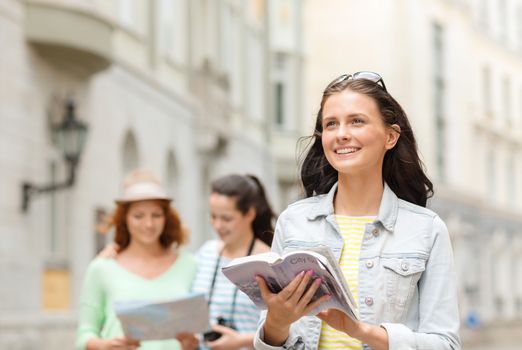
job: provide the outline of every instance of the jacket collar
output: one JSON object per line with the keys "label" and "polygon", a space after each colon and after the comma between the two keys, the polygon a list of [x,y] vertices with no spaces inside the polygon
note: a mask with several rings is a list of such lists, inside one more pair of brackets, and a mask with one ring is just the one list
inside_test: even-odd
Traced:
{"label": "jacket collar", "polygon": [[[398,207],[398,198],[385,182],[383,194],[379,209],[379,212],[376,218],[375,222],[380,222],[385,229],[392,233],[397,219]],[[334,214],[333,201],[338,187],[338,183],[335,183],[327,194],[319,196],[318,200],[310,209],[307,216],[308,220],[314,220],[320,217],[328,216]]]}

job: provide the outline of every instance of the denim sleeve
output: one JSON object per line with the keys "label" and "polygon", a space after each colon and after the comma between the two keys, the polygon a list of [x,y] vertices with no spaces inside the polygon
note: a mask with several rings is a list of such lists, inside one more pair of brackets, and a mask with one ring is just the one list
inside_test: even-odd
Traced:
{"label": "denim sleeve", "polygon": [[460,349],[460,341],[458,333],[459,325],[459,317],[457,299],[456,280],[451,243],[447,227],[439,217],[435,216],[433,224],[432,246],[425,270],[418,284],[419,292],[419,327],[415,332],[404,325],[395,323],[384,323],[380,326],[385,328],[388,334],[389,350],[429,349],[438,350]]}
{"label": "denim sleeve", "polygon": [[254,340],[254,348],[257,350],[277,350],[284,349],[299,350],[303,350],[306,348],[305,343],[302,338],[291,330],[299,325],[297,323],[291,324],[289,336],[285,343],[281,346],[273,346],[269,345],[264,342],[263,326],[266,315],[266,311],[263,311],[262,319],[256,333]]}

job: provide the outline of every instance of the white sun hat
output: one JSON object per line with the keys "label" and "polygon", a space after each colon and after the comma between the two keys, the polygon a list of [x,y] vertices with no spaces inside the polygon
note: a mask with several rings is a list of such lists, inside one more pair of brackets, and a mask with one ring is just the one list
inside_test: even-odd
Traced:
{"label": "white sun hat", "polygon": [[124,203],[146,200],[163,200],[172,201],[172,198],[168,196],[162,187],[158,183],[151,181],[146,181],[142,182],[138,182],[125,187],[122,195],[115,199],[115,202],[119,204]]}

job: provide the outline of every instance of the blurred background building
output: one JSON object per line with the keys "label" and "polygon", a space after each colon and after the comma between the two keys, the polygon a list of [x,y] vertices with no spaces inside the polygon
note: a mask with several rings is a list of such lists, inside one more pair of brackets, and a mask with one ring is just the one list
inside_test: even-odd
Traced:
{"label": "blurred background building", "polygon": [[[278,209],[283,205],[278,195],[292,196],[295,177],[293,145],[297,135],[297,117],[301,103],[301,49],[299,33],[300,3],[295,1],[227,0],[0,0],[0,122],[0,243],[0,349],[72,349],[79,292],[86,266],[108,239],[97,232],[106,213],[111,211],[123,178],[130,169],[142,167],[156,171],[175,198],[175,203],[193,234],[189,249],[193,250],[213,234],[208,224],[207,204],[209,181],[218,176],[229,172],[254,173],[264,181]],[[73,187],[41,193],[42,186],[61,184],[69,178],[68,162],[64,161],[61,136],[55,132],[67,113],[74,113],[74,120],[87,126],[84,148],[80,155]],[[277,118],[273,112],[273,86],[277,88]],[[26,186],[26,208],[22,209],[23,182]],[[270,34],[278,37],[274,44],[269,40]]]}
{"label": "blurred background building", "polygon": [[[430,204],[445,220],[452,236],[459,279],[459,296],[465,349],[516,349],[522,341],[522,200],[522,125],[522,0],[399,0],[393,1],[309,0],[0,0],[0,179],[0,349],[72,349],[79,289],[86,266],[108,239],[97,230],[111,208],[124,174],[141,166],[156,171],[175,198],[175,203],[192,232],[191,251],[212,234],[207,221],[208,183],[217,176],[229,172],[254,173],[263,179],[278,211],[297,198],[296,138],[310,134],[324,86],[340,74],[370,69],[381,73],[389,90],[405,108],[411,119],[428,172],[434,181],[436,194]],[[62,183],[70,174],[57,129],[68,109],[87,127],[85,146],[80,155],[73,186],[56,192],[38,193],[35,187]],[[23,183],[32,185],[26,210],[22,210]]]}
{"label": "blurred background building", "polygon": [[459,281],[459,300],[462,323],[462,336],[466,349],[519,349],[522,341],[522,173],[522,0],[453,0],[355,1],[335,0],[326,2],[309,0],[304,8],[305,88],[305,111],[309,126],[318,107],[320,94],[325,85],[341,74],[364,70],[373,70],[382,74],[389,92],[402,104],[409,116],[428,172],[435,185],[435,196],[429,205],[444,218],[451,232]]}

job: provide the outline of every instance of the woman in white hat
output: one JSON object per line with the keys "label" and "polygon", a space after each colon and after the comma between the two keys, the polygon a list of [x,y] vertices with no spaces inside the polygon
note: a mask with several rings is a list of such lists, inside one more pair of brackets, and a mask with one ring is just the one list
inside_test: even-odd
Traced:
{"label": "woman in white hat", "polygon": [[160,300],[184,295],[189,292],[196,270],[196,261],[191,255],[176,249],[172,249],[173,245],[177,248],[186,242],[187,236],[177,212],[170,205],[171,199],[151,174],[143,171],[134,171],[125,179],[123,195],[116,199],[117,206],[112,217],[112,223],[115,228],[115,242],[120,250],[114,259],[97,258],[89,265],[84,282],[80,304],[80,315],[76,343],[77,349],[144,349],[148,350],[163,349],[180,349],[180,343],[176,340],[138,342],[124,337],[121,325],[112,309],[113,302],[117,300]]}

